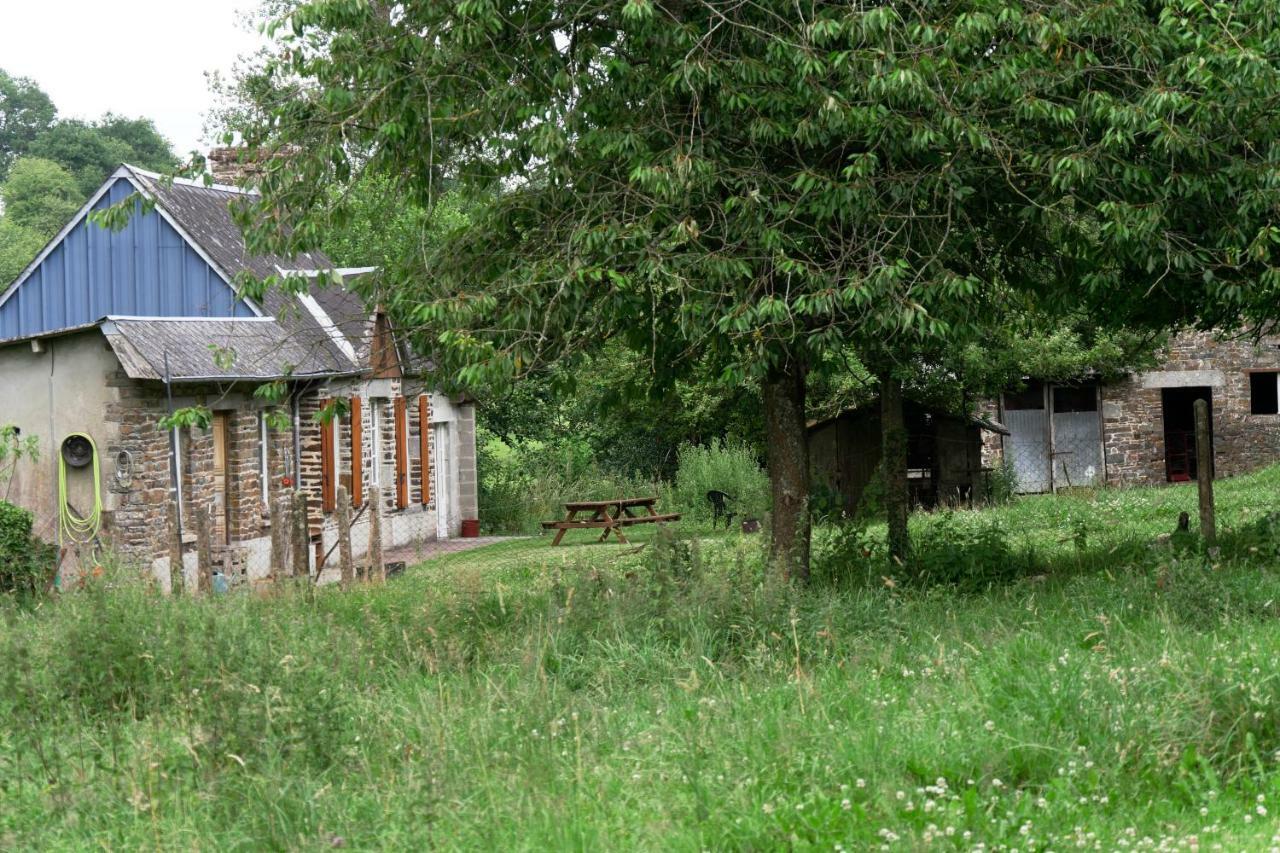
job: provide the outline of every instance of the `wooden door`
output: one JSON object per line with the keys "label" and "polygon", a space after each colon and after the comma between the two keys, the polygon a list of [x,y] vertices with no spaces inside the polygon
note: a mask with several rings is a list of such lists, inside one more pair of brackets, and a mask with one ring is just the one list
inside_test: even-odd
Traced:
{"label": "wooden door", "polygon": [[229,412],[214,412],[212,422],[213,454],[213,502],[214,508],[212,521],[214,528],[212,534],[214,541],[228,545],[230,541],[230,516],[229,479],[227,475],[229,440]]}

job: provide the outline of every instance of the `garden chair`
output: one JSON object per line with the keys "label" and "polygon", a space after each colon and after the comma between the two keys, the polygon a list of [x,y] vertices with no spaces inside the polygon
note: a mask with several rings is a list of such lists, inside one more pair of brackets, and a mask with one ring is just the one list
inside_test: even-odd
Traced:
{"label": "garden chair", "polygon": [[735,513],[726,503],[735,499],[723,491],[715,490],[707,491],[706,497],[713,507],[713,528],[714,530],[722,516],[725,520],[726,531],[731,526]]}

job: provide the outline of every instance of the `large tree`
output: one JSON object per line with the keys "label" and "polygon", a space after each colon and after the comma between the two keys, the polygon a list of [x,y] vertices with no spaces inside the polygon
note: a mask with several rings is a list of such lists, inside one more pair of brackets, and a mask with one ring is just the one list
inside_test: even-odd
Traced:
{"label": "large tree", "polygon": [[25,152],[37,136],[53,124],[56,114],[56,108],[46,93],[32,80],[25,78],[14,78],[0,68],[0,180],[4,179],[13,160]]}
{"label": "large tree", "polygon": [[1280,29],[1270,0],[1212,4],[1191,0],[924,0],[914,3],[787,2],[487,0],[477,2],[317,0],[299,5],[275,32],[280,48],[264,70],[287,95],[237,130],[269,160],[259,209],[245,214],[261,247],[307,249],[349,214],[332,187],[377,176],[416,204],[431,205],[443,182],[481,198],[467,226],[429,252],[407,245],[380,285],[420,340],[461,383],[508,381],[551,365],[563,366],[611,339],[642,353],[651,381],[663,387],[697,365],[760,388],[770,451],[774,552],[788,572],[808,575],[806,395],[812,379],[850,348],[879,380],[884,415],[894,555],[907,555],[901,403],[903,378],[989,337],[1013,295],[1033,295],[1041,307],[1097,311],[1105,320],[1168,323],[1192,317],[1235,318],[1243,307],[1275,302],[1280,154]]}
{"label": "large tree", "polygon": [[176,166],[178,160],[171,147],[149,119],[128,119],[109,114],[96,122],[66,120],[57,122],[36,137],[26,149],[26,154],[53,161],[67,169],[75,178],[83,198],[89,197],[118,166],[126,162],[149,170],[166,171]]}

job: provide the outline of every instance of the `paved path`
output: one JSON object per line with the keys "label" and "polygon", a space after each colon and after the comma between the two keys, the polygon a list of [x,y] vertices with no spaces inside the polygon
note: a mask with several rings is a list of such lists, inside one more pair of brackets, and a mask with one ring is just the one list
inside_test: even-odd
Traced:
{"label": "paved path", "polygon": [[485,536],[473,538],[452,538],[444,540],[432,540],[385,550],[384,555],[384,563],[404,561],[407,567],[441,555],[466,551],[496,543],[524,537]]}

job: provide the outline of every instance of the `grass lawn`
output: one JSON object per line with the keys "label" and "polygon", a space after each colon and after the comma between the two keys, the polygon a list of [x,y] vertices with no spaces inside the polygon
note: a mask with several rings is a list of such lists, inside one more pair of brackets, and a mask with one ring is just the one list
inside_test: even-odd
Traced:
{"label": "grass lawn", "polygon": [[[695,544],[634,529],[642,548],[520,539],[431,560],[384,587],[169,601],[117,575],[95,589],[32,608],[4,605],[0,618],[0,849],[655,849],[1184,849],[1265,850],[1280,843],[1271,811],[1280,805],[1280,536],[1264,521],[1280,485],[1280,469],[1218,483],[1222,550],[1207,556],[1195,541],[1148,547],[1196,497],[1187,487],[1020,499],[1009,507],[913,519],[922,551],[1002,581],[988,585],[927,585],[875,558],[877,531],[820,531],[814,551],[832,582],[803,591],[785,587],[765,567],[762,538],[682,526]],[[1019,572],[987,563],[1008,558]]]}

